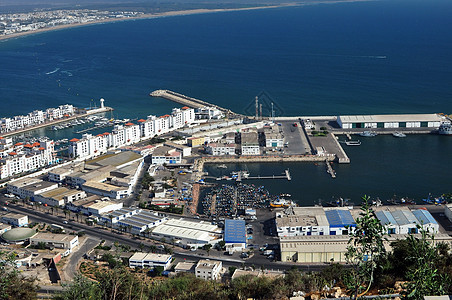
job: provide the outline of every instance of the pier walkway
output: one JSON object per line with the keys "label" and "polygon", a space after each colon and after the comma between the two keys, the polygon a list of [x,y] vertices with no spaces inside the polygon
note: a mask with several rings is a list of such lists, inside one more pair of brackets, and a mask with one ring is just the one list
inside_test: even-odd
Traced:
{"label": "pier walkway", "polygon": [[207,106],[208,107],[215,107],[223,112],[228,115],[235,114],[230,110],[208,102],[187,96],[168,90],[156,90],[150,93],[150,97],[158,97],[166,99],[192,108],[199,108]]}

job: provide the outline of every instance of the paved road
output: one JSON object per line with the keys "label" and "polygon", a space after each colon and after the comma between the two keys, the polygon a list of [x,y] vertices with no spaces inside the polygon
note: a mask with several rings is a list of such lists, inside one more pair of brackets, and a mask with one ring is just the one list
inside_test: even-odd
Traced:
{"label": "paved road", "polygon": [[[284,141],[289,143],[288,146],[284,148],[284,154],[305,154],[306,152],[310,153],[310,149],[309,145],[307,141],[303,141],[304,134],[302,131],[301,125],[299,121],[293,122],[283,121],[282,123],[280,121],[284,136]],[[296,122],[297,127],[292,126]]]}
{"label": "paved road", "polygon": [[[25,207],[17,205],[10,205],[9,207],[12,212],[28,214],[31,220],[41,222],[57,224],[62,226],[68,230],[80,231],[84,231],[88,236],[113,242],[117,241],[122,244],[130,246],[137,249],[142,244],[149,246],[154,244],[147,239],[143,238],[134,238],[127,234],[120,234],[112,233],[110,229],[105,229],[98,227],[94,227],[75,222],[71,222],[68,224],[64,224],[61,218]],[[257,255],[247,260],[231,259],[231,258],[220,253],[215,253],[213,250],[208,258],[222,261],[225,266],[232,266],[239,267],[243,265],[250,266],[259,266],[264,265],[265,268],[270,269],[288,270],[292,268],[295,264],[293,263],[272,262],[265,260],[263,256]],[[175,249],[180,249],[173,254],[174,258],[199,260],[201,258],[206,258],[206,253],[200,250],[194,252],[177,248]],[[297,267],[304,269],[313,271],[320,270],[327,266],[326,264],[312,265],[304,265],[296,264]]]}
{"label": "paved road", "polygon": [[65,280],[67,281],[71,281],[75,276],[78,271],[78,264],[81,259],[82,259],[83,255],[98,245],[100,241],[100,239],[92,237],[88,237],[84,242],[83,244],[78,247],[77,251],[73,252],[69,257],[69,261],[68,262],[63,270],[63,271],[65,275]]}

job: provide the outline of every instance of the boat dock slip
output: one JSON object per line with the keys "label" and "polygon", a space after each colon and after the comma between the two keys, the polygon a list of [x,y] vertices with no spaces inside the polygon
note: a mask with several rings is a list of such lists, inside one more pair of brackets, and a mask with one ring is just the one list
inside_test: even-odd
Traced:
{"label": "boat dock slip", "polygon": [[327,169],[327,173],[329,173],[330,174],[332,178],[336,178],[336,173],[332,167],[330,162],[327,160],[325,160],[326,165]]}
{"label": "boat dock slip", "polygon": [[209,107],[214,107],[222,111],[227,114],[233,114],[233,112],[228,109],[220,107],[214,104],[209,103],[205,101],[190,97],[181,94],[168,90],[156,90],[150,93],[150,97],[159,97],[193,108],[199,108],[208,106]]}
{"label": "boat dock slip", "polygon": [[291,181],[291,177],[289,169],[286,169],[283,175],[279,175],[263,176],[242,176],[242,171],[238,172],[236,179],[237,182],[241,182],[242,180],[249,179],[251,180],[256,179],[286,179],[289,181]]}

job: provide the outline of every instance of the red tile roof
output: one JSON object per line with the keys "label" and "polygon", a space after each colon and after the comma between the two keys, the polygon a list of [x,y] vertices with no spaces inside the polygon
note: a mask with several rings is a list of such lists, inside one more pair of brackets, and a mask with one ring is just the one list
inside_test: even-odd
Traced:
{"label": "red tile roof", "polygon": [[189,107],[185,106],[181,108],[184,110],[189,109]]}
{"label": "red tile roof", "polygon": [[127,126],[136,125],[133,123],[129,122],[125,124]]}
{"label": "red tile roof", "polygon": [[19,142],[15,144],[15,146],[19,146],[24,144],[21,142]]}
{"label": "red tile roof", "polygon": [[10,151],[9,155],[13,156],[18,154],[15,152],[11,152]]}
{"label": "red tile roof", "polygon": [[110,135],[110,133],[109,132],[105,132],[105,133],[102,134],[104,135]]}
{"label": "red tile roof", "polygon": [[74,138],[69,141],[71,142],[77,142],[80,140],[76,138]]}
{"label": "red tile roof", "polygon": [[139,119],[141,120],[138,120],[138,122],[142,123],[147,121],[143,119]]}
{"label": "red tile roof", "polygon": [[34,147],[40,146],[40,143],[36,142],[35,142],[31,145]]}
{"label": "red tile roof", "polygon": [[41,147],[37,150],[40,150],[41,151],[46,149],[43,147]]}
{"label": "red tile roof", "polygon": [[28,144],[24,145],[24,147],[29,148],[33,148],[33,146],[32,145],[27,143]]}
{"label": "red tile roof", "polygon": [[101,137],[104,135],[102,134],[98,134],[95,136]]}

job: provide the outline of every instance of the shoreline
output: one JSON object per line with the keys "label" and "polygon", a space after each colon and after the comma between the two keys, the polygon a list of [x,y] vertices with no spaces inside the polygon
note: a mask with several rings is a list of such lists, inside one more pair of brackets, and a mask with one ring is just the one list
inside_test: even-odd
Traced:
{"label": "shoreline", "polygon": [[0,42],[8,41],[8,40],[47,32],[72,28],[85,26],[102,24],[135,20],[154,19],[158,18],[193,15],[199,14],[216,13],[229,12],[246,11],[268,9],[291,7],[298,7],[310,5],[346,3],[377,1],[375,0],[335,0],[331,1],[325,0],[327,1],[311,2],[291,2],[277,5],[259,6],[252,7],[232,8],[210,9],[195,9],[170,11],[159,13],[148,13],[137,17],[114,19],[99,20],[85,23],[68,24],[64,25],[59,25],[52,27],[48,27],[36,30],[16,33],[13,34],[0,36]]}

